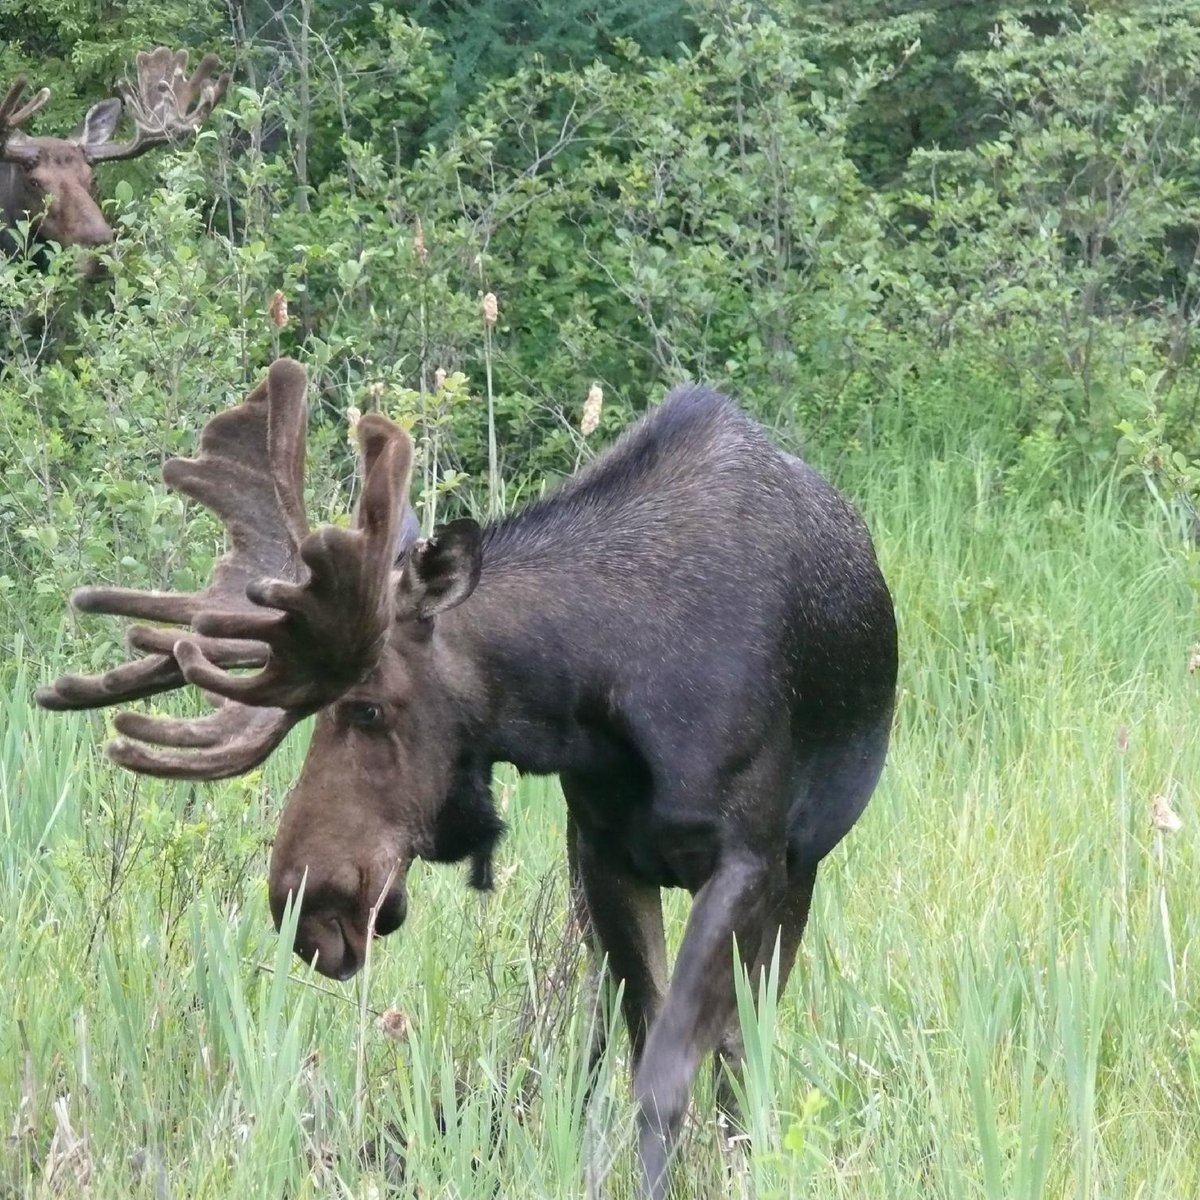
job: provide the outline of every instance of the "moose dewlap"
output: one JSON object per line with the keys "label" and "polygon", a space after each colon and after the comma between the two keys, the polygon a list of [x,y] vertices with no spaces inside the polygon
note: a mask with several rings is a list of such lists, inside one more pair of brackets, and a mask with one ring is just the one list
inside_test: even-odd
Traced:
{"label": "moose dewlap", "polygon": [[[412,860],[469,861],[471,883],[487,888],[501,824],[489,792],[494,763],[560,776],[568,811],[568,855],[575,893],[594,943],[623,987],[624,1014],[632,1043],[645,1186],[652,1197],[666,1194],[666,1165],[700,1060],[708,1051],[739,1060],[730,941],[760,971],[778,943],[785,980],[809,911],[818,864],[856,822],[876,784],[888,745],[898,663],[893,607],[866,529],[853,508],[806,464],[782,452],[728,400],[699,386],[679,389],[590,466],[540,502],[485,527],[460,519],[417,541],[407,500],[413,447],[404,431],[376,413],[358,423],[362,492],[351,528],[309,528],[303,501],[307,381],[299,364],[281,359],[243,403],[206,424],[197,457],[167,463],[166,483],[210,508],[226,525],[230,545],[205,591],[188,595],[89,586],[72,597],[77,609],[159,622],[127,631],[136,658],[98,677],[64,676],[36,696],[44,708],[93,708],[193,685],[224,701],[208,717],[181,720],[121,711],[108,755],[131,770],[187,780],[239,775],[263,761],[301,719],[317,713],[310,750],[281,819],[269,870],[275,920],[305,880],[295,949],[324,973],[345,980],[362,965],[371,924],[386,935],[405,920],[407,870]],[[671,981],[667,981],[660,888],[687,887],[695,899]]]}

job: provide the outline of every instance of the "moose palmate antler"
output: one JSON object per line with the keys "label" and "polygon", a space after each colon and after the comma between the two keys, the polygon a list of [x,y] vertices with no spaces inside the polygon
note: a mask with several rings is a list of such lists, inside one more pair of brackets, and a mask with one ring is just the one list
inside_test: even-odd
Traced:
{"label": "moose palmate antler", "polygon": [[[124,711],[114,721],[121,736],[106,747],[114,761],[137,772],[174,778],[215,779],[241,774],[264,760],[297,722],[333,700],[371,671],[381,654],[394,615],[393,563],[406,501],[412,449],[407,433],[377,413],[364,416],[358,426],[363,487],[352,528],[325,526],[309,533],[303,497],[307,413],[305,370],[296,362],[281,358],[272,364],[267,377],[241,404],[212,418],[203,429],[197,458],[168,460],[162,472],[168,485],[205,505],[225,524],[230,544],[206,589],[192,594],[103,587],[84,587],[71,598],[77,610],[162,622],[191,631],[136,625],[127,631],[130,648],[143,654],[99,676],[65,675],[36,693],[36,701],[47,709],[95,709],[195,684],[217,698],[217,711],[199,719],[171,719]],[[249,676],[230,669],[259,668]]]}
{"label": "moose palmate antler", "polygon": [[134,138],[125,143],[107,142],[89,147],[88,155],[92,162],[133,158],[160,144],[179,140],[196,132],[226,93],[231,77],[227,71],[214,79],[213,75],[220,65],[216,54],[205,54],[191,78],[187,76],[188,52],[183,50],[172,53],[166,46],[137,54],[138,83],[136,87],[122,80],[115,88],[135,126]]}
{"label": "moose palmate antler", "polygon": [[40,111],[50,99],[51,93],[48,87],[41,88],[22,106],[21,99],[28,85],[27,77],[17,77],[0,102],[0,161],[10,161],[23,163],[36,158],[37,152],[25,135],[20,132],[20,127]]}

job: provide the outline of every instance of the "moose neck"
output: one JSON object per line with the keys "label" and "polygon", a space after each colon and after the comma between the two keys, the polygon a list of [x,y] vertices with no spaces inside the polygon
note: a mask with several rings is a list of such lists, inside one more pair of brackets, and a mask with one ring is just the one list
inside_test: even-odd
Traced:
{"label": "moose neck", "polygon": [[605,620],[603,589],[584,593],[560,563],[489,564],[486,555],[480,585],[466,603],[442,617],[441,641],[455,661],[450,671],[464,684],[462,699],[480,755],[490,763],[511,762],[522,772],[534,774],[603,770],[626,752],[621,739],[603,707]]}

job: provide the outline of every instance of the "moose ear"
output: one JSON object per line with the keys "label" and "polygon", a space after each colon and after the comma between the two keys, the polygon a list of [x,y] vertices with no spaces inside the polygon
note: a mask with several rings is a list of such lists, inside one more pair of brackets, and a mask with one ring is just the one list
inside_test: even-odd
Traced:
{"label": "moose ear", "polygon": [[409,553],[398,584],[398,613],[427,620],[462,603],[474,591],[480,577],[482,530],[475,520],[465,518],[436,528],[430,538],[414,546]]}
{"label": "moose ear", "polygon": [[110,98],[99,102],[91,107],[86,114],[80,127],[74,134],[73,139],[87,153],[111,141],[122,115],[122,100],[115,98]]}

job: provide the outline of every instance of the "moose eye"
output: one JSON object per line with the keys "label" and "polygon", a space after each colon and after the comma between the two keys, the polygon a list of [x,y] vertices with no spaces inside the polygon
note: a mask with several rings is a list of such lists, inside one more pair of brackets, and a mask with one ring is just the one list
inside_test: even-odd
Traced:
{"label": "moose eye", "polygon": [[344,707],[344,713],[347,720],[350,724],[363,729],[377,729],[382,726],[384,714],[382,706],[378,703],[367,701],[355,701],[347,703]]}

